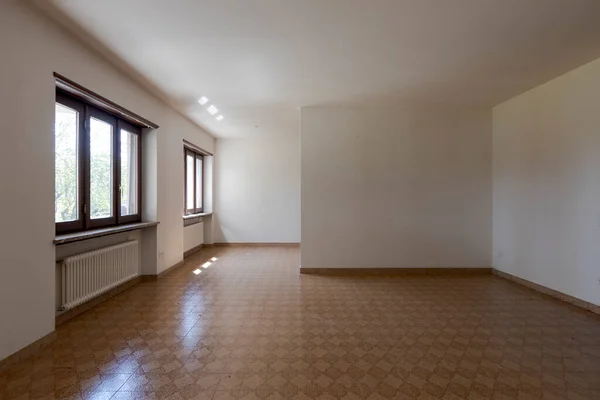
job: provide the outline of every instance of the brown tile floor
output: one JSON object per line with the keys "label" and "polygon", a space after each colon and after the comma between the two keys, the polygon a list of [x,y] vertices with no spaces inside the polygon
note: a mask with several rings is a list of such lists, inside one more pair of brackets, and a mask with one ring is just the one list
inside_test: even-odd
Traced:
{"label": "brown tile floor", "polygon": [[[340,278],[298,275],[298,251],[294,248],[228,248],[205,250],[189,258],[184,266],[157,282],[143,283],[58,328],[54,345],[0,376],[0,398],[143,399],[360,399],[486,399],[600,399],[600,318],[493,276],[453,277]],[[218,260],[205,270],[200,265],[214,256]],[[198,276],[191,272],[197,268],[203,271]]]}

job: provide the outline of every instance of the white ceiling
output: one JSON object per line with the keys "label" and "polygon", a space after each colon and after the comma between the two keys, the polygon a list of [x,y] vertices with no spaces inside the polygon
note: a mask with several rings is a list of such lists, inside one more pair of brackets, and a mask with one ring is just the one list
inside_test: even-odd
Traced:
{"label": "white ceiling", "polygon": [[[492,106],[571,69],[600,56],[600,0],[101,0],[51,0],[53,4],[177,103],[179,109],[219,138],[298,132],[298,106],[346,104],[377,105],[413,100],[428,102]],[[222,112],[226,119],[218,123],[195,100],[206,95]]]}

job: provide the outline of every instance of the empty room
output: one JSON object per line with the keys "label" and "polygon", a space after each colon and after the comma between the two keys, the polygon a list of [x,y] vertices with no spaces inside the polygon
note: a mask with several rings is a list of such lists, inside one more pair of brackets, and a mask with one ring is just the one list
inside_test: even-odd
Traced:
{"label": "empty room", "polygon": [[204,399],[339,399],[600,400],[600,0],[0,0],[1,239],[0,244],[0,399]]}

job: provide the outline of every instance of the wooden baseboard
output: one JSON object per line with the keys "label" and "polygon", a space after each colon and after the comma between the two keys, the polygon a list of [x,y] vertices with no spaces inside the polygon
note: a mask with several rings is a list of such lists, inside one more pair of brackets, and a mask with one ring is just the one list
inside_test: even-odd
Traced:
{"label": "wooden baseboard", "polygon": [[159,273],[156,277],[161,278],[167,275],[175,270],[180,267],[184,265],[185,261],[185,257],[184,259],[175,264]]}
{"label": "wooden baseboard", "polygon": [[139,276],[130,280],[119,286],[112,289],[107,292],[84,303],[70,310],[63,312],[55,317],[55,325],[58,326],[63,324],[73,318],[85,312],[99,304],[132,287],[143,281],[143,276]]}
{"label": "wooden baseboard", "polygon": [[147,282],[151,281],[155,281],[166,276],[178,268],[184,265],[185,261],[185,259],[184,259],[173,265],[164,270],[156,275],[143,275],[142,277],[142,281]]}
{"label": "wooden baseboard", "polygon": [[219,247],[299,247],[300,243],[287,242],[283,243],[275,242],[221,242],[219,243],[214,243],[214,246]]}
{"label": "wooden baseboard", "polygon": [[300,274],[309,274],[331,276],[409,276],[413,275],[422,276],[440,276],[438,275],[448,276],[452,275],[457,276],[488,275],[492,274],[492,268],[487,267],[469,268],[314,268],[300,267]]}
{"label": "wooden baseboard", "polygon": [[502,278],[520,285],[558,300],[565,302],[594,313],[600,315],[600,306],[577,298],[533,282],[493,268],[493,274]]}
{"label": "wooden baseboard", "polygon": [[199,245],[192,248],[187,251],[184,252],[184,259],[189,256],[199,251],[204,247],[203,244],[199,244]]}
{"label": "wooden baseboard", "polygon": [[46,335],[5,358],[5,359],[0,360],[0,374],[9,369],[13,366],[26,359],[35,353],[45,348],[49,345],[55,340],[56,336],[56,331],[52,331],[52,332]]}

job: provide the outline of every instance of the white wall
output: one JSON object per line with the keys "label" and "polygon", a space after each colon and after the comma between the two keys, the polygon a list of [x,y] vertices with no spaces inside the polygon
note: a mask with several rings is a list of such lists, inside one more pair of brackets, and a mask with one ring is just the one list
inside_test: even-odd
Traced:
{"label": "white wall", "polygon": [[0,197],[0,218],[4,232],[0,241],[0,321],[7,321],[0,330],[0,360],[52,331],[54,327],[55,251],[52,242],[54,235],[54,162],[53,154],[54,86],[53,72],[57,72],[160,125],[157,135],[158,217],[161,223],[158,228],[158,250],[164,254],[159,261],[159,269],[163,270],[181,260],[183,256],[183,236],[182,213],[183,203],[182,138],[189,140],[212,152],[215,139],[139,87],[94,53],[87,50],[69,35],[28,7],[22,0],[4,0],[0,7],[0,51],[2,58],[0,65],[0,104],[1,136],[0,179],[2,186]]}
{"label": "white wall", "polygon": [[498,269],[595,304],[600,304],[600,60],[596,60],[493,108],[494,180],[494,266]]}
{"label": "white wall", "polygon": [[198,246],[203,243],[204,235],[204,223],[198,223],[184,227],[184,253]]}
{"label": "white wall", "polygon": [[302,204],[302,231],[301,262],[303,267],[491,267],[491,113],[489,109],[472,109],[425,107],[372,108],[325,108],[302,108],[301,113]]}
{"label": "white wall", "polygon": [[215,159],[216,207],[215,242],[287,242],[298,243],[300,239],[300,157],[299,138],[297,134],[285,134],[280,136],[268,136],[245,139],[218,139]]}
{"label": "white wall", "polygon": [[184,182],[183,163],[183,138],[210,152],[214,152],[214,138],[176,113],[171,112],[170,118],[165,121],[165,126],[157,122],[161,126],[158,138],[158,176],[159,188],[158,192],[159,218],[158,242],[159,252],[163,252],[163,258],[159,260],[159,273],[183,260],[183,201]]}

